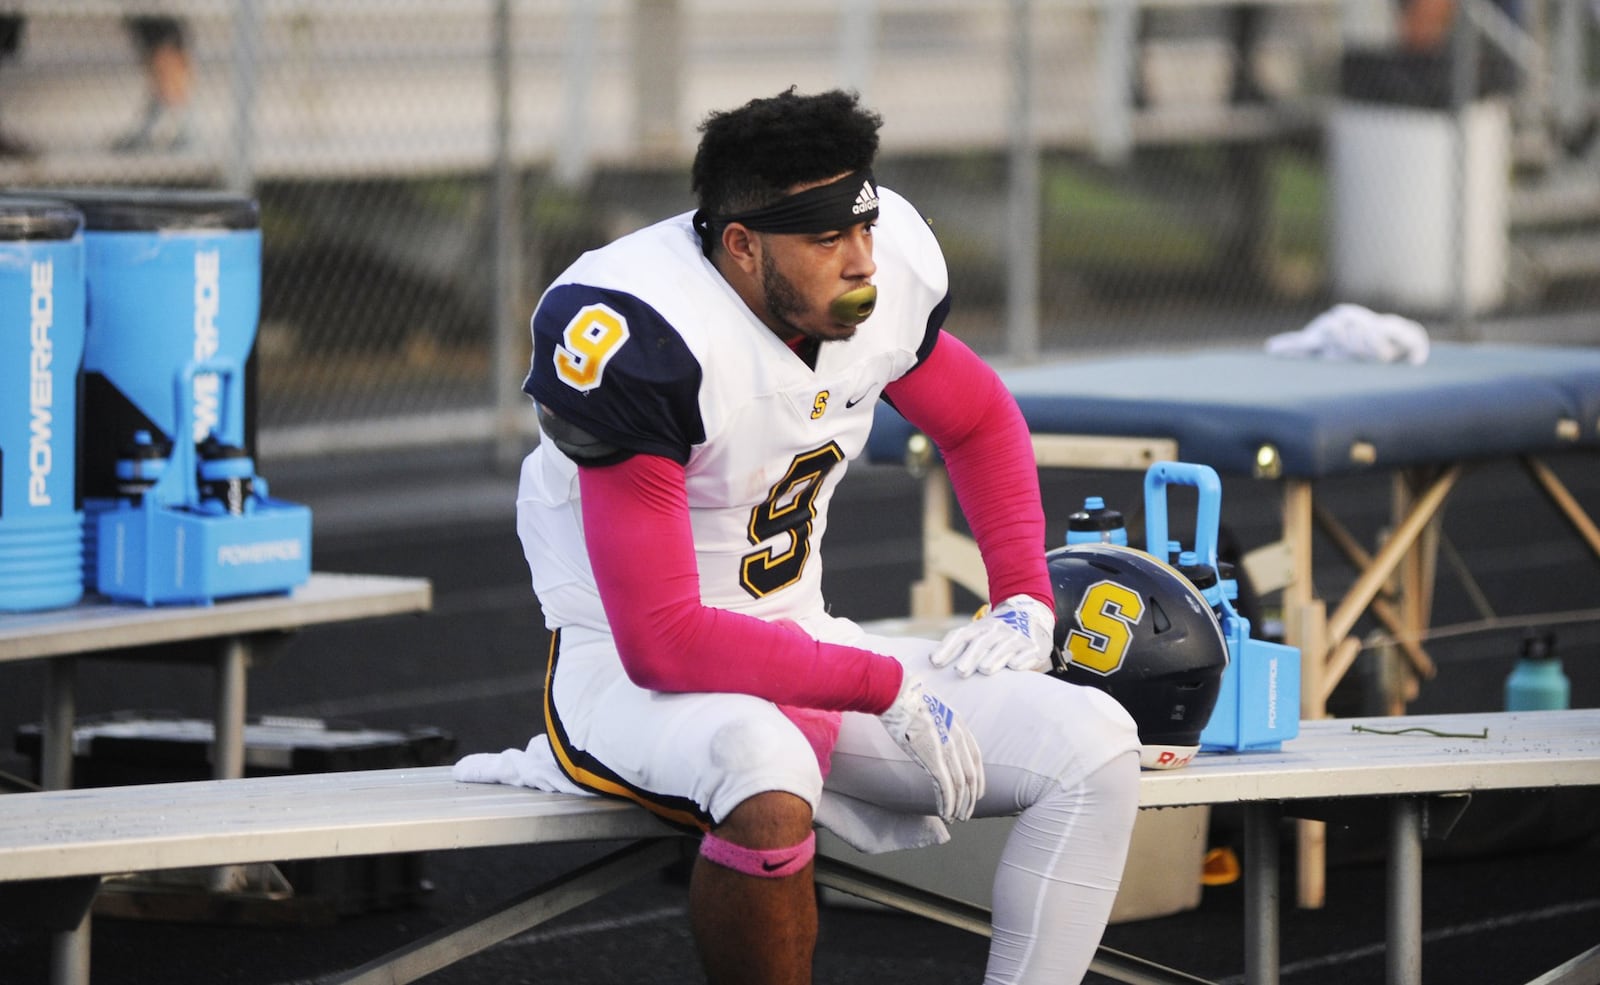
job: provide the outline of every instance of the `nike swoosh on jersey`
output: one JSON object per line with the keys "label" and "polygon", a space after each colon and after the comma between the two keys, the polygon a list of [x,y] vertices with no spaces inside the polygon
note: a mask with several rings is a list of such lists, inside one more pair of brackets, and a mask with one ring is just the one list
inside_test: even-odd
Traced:
{"label": "nike swoosh on jersey", "polygon": [[852,408],[858,404],[867,397],[867,393],[862,395],[848,399],[845,404],[846,409]]}

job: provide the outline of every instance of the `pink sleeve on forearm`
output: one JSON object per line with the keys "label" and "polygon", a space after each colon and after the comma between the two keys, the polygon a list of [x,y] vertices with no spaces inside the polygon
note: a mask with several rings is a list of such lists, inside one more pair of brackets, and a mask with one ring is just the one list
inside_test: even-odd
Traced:
{"label": "pink sleeve on forearm", "polygon": [[1015,594],[1027,594],[1050,606],[1054,600],[1044,557],[1045,529],[1037,469],[1028,428],[1014,399],[994,371],[957,338],[942,331],[931,353],[921,365],[885,389],[896,409],[939,447],[959,503],[979,547],[988,577],[990,601],[996,603]]}
{"label": "pink sleeve on forearm", "polygon": [[616,465],[579,468],[585,538],[599,593],[625,669],[635,684],[658,691],[744,693],[803,708],[881,713],[892,703],[899,690],[903,669],[893,658],[854,647],[823,643],[776,623],[703,604],[682,466],[660,456],[636,455]]}

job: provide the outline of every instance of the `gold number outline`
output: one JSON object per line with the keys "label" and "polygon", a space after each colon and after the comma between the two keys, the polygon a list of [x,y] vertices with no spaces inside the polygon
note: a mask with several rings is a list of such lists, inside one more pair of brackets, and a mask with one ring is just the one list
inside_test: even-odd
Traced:
{"label": "gold number outline", "polygon": [[[761,598],[798,582],[812,551],[811,538],[816,512],[816,499],[829,472],[845,459],[838,443],[830,441],[826,446],[796,455],[783,476],[770,489],[764,500],[751,509],[746,538],[758,549],[741,557],[740,586],[753,597]],[[759,547],[763,543],[786,534],[791,538],[787,549],[779,553],[772,546]]]}

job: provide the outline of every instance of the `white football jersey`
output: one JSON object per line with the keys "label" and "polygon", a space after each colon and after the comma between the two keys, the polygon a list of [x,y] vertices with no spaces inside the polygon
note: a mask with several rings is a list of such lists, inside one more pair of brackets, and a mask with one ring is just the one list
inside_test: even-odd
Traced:
{"label": "white football jersey", "polygon": [[[880,218],[873,232],[877,307],[850,340],[824,342],[812,369],[754,315],[703,255],[688,213],[663,221],[582,256],[548,288],[531,319],[535,354],[524,389],[544,410],[612,445],[634,452],[661,455],[684,464],[703,603],[769,618],[822,612],[820,546],[827,528],[827,505],[849,462],[864,448],[882,388],[914,367],[933,345],[946,311],[947,270],[929,225],[905,199],[880,186]],[[546,439],[523,462],[518,500],[518,530],[548,627],[606,625],[584,544],[576,465]],[[652,537],[639,530],[637,562],[649,564]]]}

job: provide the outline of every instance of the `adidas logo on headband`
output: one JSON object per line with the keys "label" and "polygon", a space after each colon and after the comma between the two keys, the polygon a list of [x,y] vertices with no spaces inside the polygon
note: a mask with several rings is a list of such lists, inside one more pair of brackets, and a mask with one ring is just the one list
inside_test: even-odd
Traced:
{"label": "adidas logo on headband", "polygon": [[879,208],[879,203],[877,195],[870,179],[863,182],[862,188],[857,195],[852,210],[852,214],[859,215]]}
{"label": "adidas logo on headband", "polygon": [[[714,216],[697,211],[693,222],[707,257],[717,236],[717,227],[737,222],[756,232],[784,234],[820,233],[840,230],[875,218],[879,208],[879,198],[869,169],[859,169],[831,182],[789,195],[767,205],[743,212]],[[851,188],[859,178],[862,183],[852,197]]]}

